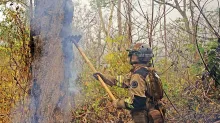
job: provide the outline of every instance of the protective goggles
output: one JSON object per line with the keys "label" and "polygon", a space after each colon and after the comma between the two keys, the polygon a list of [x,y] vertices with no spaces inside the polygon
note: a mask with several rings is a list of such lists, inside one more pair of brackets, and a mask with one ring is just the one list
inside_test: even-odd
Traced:
{"label": "protective goggles", "polygon": [[132,50],[134,51],[129,51],[129,52],[128,56],[131,57],[133,55],[135,55],[139,57],[153,57],[155,55],[151,54],[145,54],[138,52],[140,51],[136,51]]}
{"label": "protective goggles", "polygon": [[132,50],[133,51],[129,51],[128,56],[131,57],[132,55],[136,55],[140,54],[140,52]]}

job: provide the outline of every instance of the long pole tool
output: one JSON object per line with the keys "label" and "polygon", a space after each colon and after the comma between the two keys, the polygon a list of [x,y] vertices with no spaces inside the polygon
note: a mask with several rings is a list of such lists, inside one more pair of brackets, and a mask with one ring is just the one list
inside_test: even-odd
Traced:
{"label": "long pole tool", "polygon": [[[72,40],[72,41],[82,56],[86,62],[95,74],[97,71],[94,67],[93,65],[87,57],[83,51],[82,48],[80,48],[75,40]],[[112,100],[115,101],[116,99],[112,93],[102,79],[98,74],[98,80],[99,80],[101,84],[104,88]]]}

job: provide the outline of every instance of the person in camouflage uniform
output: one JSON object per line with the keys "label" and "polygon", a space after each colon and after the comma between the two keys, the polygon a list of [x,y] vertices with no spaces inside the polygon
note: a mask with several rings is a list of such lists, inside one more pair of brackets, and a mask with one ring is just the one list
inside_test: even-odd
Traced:
{"label": "person in camouflage uniform", "polygon": [[210,70],[210,75],[213,79],[214,78],[216,85],[216,86],[220,86],[220,37],[218,40],[218,47],[215,49],[210,51],[208,55],[209,55],[208,67]]}
{"label": "person in camouflage uniform", "polygon": [[215,86],[218,87],[216,86],[220,87],[220,37],[218,40],[218,46],[216,47],[212,47],[210,51],[208,53],[208,61],[207,66],[209,70],[209,74],[207,71],[207,73],[203,75],[202,80],[206,80],[204,79],[207,78],[206,76],[212,77],[215,82]]}
{"label": "person in camouflage uniform", "polygon": [[[132,118],[135,123],[160,123],[164,122],[164,113],[161,109],[160,107],[161,105],[160,100],[163,96],[163,92],[161,83],[157,83],[157,82],[153,80],[159,80],[159,77],[151,66],[150,62],[153,56],[152,50],[145,44],[141,43],[136,43],[138,44],[133,45],[131,49],[129,51],[130,63],[133,67],[130,71],[130,73],[125,76],[118,76],[114,78],[110,76],[99,73],[94,73],[93,76],[97,79],[98,74],[101,77],[105,83],[111,86],[118,86],[122,88],[126,88],[129,89],[129,97],[127,97],[123,99],[118,99],[115,101],[113,101],[113,105],[117,108],[122,108],[127,109],[131,111]],[[153,90],[151,90],[151,86],[150,82],[154,82],[154,88],[157,92],[157,96],[153,96],[152,94]]]}

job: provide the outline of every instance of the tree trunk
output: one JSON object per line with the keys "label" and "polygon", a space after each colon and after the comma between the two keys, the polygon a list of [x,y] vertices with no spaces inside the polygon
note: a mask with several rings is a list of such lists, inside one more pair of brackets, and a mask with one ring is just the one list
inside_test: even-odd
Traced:
{"label": "tree trunk", "polygon": [[150,31],[149,40],[149,45],[152,49],[153,47],[153,33],[154,19],[154,0],[152,0],[152,6],[151,19]]}
{"label": "tree trunk", "polygon": [[[165,53],[165,68],[167,65],[168,51],[167,44],[167,39],[166,26],[166,7],[165,0],[164,1],[164,12],[163,10],[164,18],[164,39]],[[169,82],[169,78],[167,72],[165,74],[166,78],[166,82]]]}
{"label": "tree trunk", "polygon": [[130,45],[132,42],[132,27],[131,14],[132,9],[131,6],[131,0],[127,0],[126,5],[127,3],[127,9],[128,23],[128,39]]}
{"label": "tree trunk", "polygon": [[122,27],[121,14],[121,0],[118,0],[118,5],[117,14],[118,28],[118,35],[121,36],[122,34]]}
{"label": "tree trunk", "polygon": [[[167,64],[167,57],[168,53],[167,44],[167,39],[166,35],[167,37],[166,30],[166,6],[164,3],[164,14],[163,12],[164,16],[164,36],[165,50],[165,61]],[[165,4],[165,0],[164,0],[164,2]]]}
{"label": "tree trunk", "polygon": [[192,30],[191,28],[192,32],[190,35],[191,35],[191,43],[194,44],[195,51],[194,56],[195,63],[196,62],[198,62],[199,58],[199,54],[197,49],[196,51],[197,46],[196,48],[196,29],[195,24],[196,26],[194,19],[194,8],[191,0],[190,2],[190,6],[191,20],[192,28],[191,26]]}
{"label": "tree trunk", "polygon": [[[118,4],[117,7],[118,5],[117,11],[117,15],[118,29],[118,36],[122,36],[122,22],[121,15],[122,17],[121,12],[121,0],[118,0]],[[122,45],[123,41],[124,40],[121,40],[119,45],[118,46],[118,50],[121,51],[122,47],[125,47],[123,43]]]}
{"label": "tree trunk", "polygon": [[108,35],[108,33],[106,29],[103,17],[100,3],[98,1],[97,3],[98,11],[100,19],[100,22],[102,26],[102,30],[104,31],[105,35]]}
{"label": "tree trunk", "polygon": [[218,32],[220,32],[220,6],[219,9],[219,25]]}
{"label": "tree trunk", "polygon": [[66,37],[72,35],[71,29],[71,25],[73,14],[73,4],[71,0],[35,0],[35,8],[33,22],[32,30],[31,30],[33,38],[32,53],[33,60],[32,67],[32,77],[33,83],[31,93],[31,102],[30,106],[32,111],[29,121],[35,123],[67,122],[71,121],[70,120],[70,109],[69,94],[68,90],[69,82],[73,79],[71,71],[71,65],[73,61],[73,56],[72,43],[66,39]]}

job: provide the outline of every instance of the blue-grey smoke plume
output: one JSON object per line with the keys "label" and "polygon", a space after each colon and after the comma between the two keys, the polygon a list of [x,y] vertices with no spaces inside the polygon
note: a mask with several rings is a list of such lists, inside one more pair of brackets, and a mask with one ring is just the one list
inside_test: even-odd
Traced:
{"label": "blue-grey smoke plume", "polygon": [[[14,117],[13,122],[24,123],[37,123],[60,122],[70,122],[71,118],[71,110],[74,105],[74,94],[78,92],[79,90],[76,85],[77,74],[79,70],[78,70],[74,56],[74,47],[72,41],[73,39],[79,41],[81,37],[77,31],[72,27],[73,11],[73,4],[72,0],[34,0],[34,17],[31,23],[31,42],[31,53],[33,57],[32,69],[32,84],[31,93],[28,100],[26,100],[25,105],[21,105],[16,108],[13,112],[17,112],[22,111],[22,113],[12,117]],[[27,108],[27,104],[30,111],[26,112]]]}
{"label": "blue-grey smoke plume", "polygon": [[[68,37],[74,35],[72,32],[73,5],[72,0],[65,0],[57,2],[52,1],[48,0],[44,3],[37,0],[35,4],[36,6],[35,15],[33,15],[37,18],[41,18],[43,19],[38,21],[42,23],[34,23],[40,28],[35,28],[34,33],[40,32],[36,36],[40,37],[43,41],[45,43],[42,48],[42,55],[40,58],[37,68],[35,66],[36,72],[36,77],[34,74],[33,82],[30,107],[32,111],[31,120],[32,123],[47,122],[69,122],[71,117],[71,113],[70,112],[71,108],[71,104],[74,100],[72,95],[76,88],[72,87],[70,92],[70,82],[74,86],[74,82],[76,79],[76,71],[73,65],[74,63],[74,58],[73,45],[71,41]],[[62,23],[56,22],[60,20],[62,20]],[[38,7],[42,5],[42,9]],[[47,21],[43,21],[44,18]],[[44,37],[41,36],[42,33]],[[50,26],[46,25],[49,24]]]}

